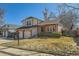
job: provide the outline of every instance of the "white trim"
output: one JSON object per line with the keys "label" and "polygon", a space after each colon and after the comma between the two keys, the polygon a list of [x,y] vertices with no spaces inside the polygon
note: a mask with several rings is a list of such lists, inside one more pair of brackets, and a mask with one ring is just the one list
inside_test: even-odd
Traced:
{"label": "white trim", "polygon": [[51,26],[48,26],[48,32],[51,32],[52,30]]}

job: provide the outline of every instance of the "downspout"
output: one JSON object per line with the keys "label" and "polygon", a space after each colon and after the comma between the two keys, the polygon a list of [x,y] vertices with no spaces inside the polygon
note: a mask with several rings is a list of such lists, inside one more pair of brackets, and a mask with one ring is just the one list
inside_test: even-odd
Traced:
{"label": "downspout", "polygon": [[23,30],[23,40],[24,38],[24,34],[25,30]]}
{"label": "downspout", "polygon": [[[31,30],[31,38],[32,36],[32,28]],[[32,20],[32,27],[33,25],[33,18]]]}

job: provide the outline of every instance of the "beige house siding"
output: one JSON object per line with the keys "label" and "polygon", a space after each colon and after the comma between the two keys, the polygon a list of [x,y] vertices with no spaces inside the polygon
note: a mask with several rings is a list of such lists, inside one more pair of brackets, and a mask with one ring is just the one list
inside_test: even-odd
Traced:
{"label": "beige house siding", "polygon": [[37,27],[36,27],[32,29],[32,36],[33,36],[37,35],[38,31],[37,33]]}
{"label": "beige house siding", "polygon": [[23,38],[23,32],[21,31],[19,31],[19,38]]}
{"label": "beige house siding", "polygon": [[32,19],[28,19],[22,22],[22,26],[28,26],[27,23],[28,21],[31,22],[31,25],[29,26],[36,25],[42,21],[35,19],[30,18]]}
{"label": "beige house siding", "polygon": [[30,21],[31,23],[30,27],[32,24],[32,19],[27,19],[29,20],[26,20],[22,22],[22,26],[28,26],[27,23],[27,21]]}
{"label": "beige house siding", "polygon": [[59,25],[58,26],[58,32],[61,32],[63,27]]}

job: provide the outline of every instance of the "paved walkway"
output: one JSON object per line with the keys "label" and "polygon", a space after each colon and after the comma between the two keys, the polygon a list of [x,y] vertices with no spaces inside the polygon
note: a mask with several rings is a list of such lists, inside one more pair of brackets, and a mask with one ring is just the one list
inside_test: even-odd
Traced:
{"label": "paved walkway", "polygon": [[[8,47],[0,46],[0,56],[52,56],[54,55],[44,53],[40,53],[38,52],[25,50],[16,48]],[[5,43],[13,41],[11,40],[0,39],[0,44]]]}

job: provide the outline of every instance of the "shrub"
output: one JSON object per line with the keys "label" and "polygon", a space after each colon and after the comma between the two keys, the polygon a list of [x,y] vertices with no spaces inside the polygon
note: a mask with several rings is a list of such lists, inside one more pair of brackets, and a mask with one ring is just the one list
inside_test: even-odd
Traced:
{"label": "shrub", "polygon": [[61,33],[57,32],[45,32],[44,34],[44,32],[37,35],[40,37],[60,37],[61,35]]}
{"label": "shrub", "polygon": [[75,35],[74,31],[64,31],[63,35],[66,36],[71,37],[75,37]]}

